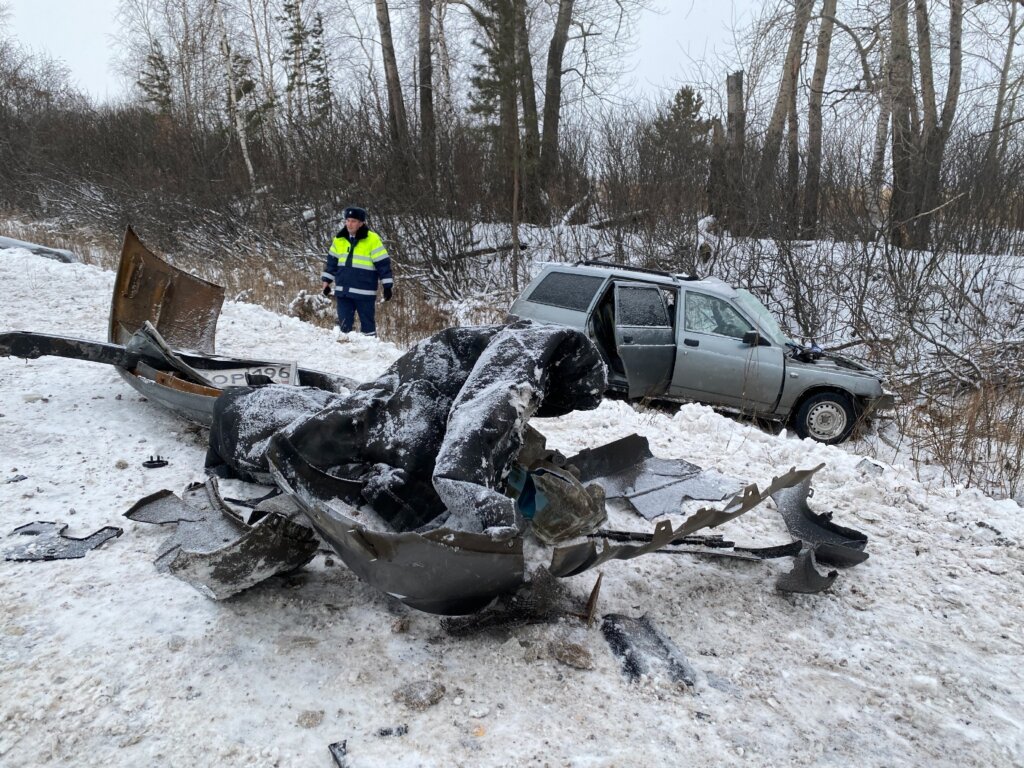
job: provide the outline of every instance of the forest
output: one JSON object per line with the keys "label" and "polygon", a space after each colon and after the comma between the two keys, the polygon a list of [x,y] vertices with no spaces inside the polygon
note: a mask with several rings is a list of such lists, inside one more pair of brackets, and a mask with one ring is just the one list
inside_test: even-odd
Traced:
{"label": "forest", "polygon": [[28,51],[3,24],[5,4],[0,0],[0,214],[16,236],[55,233],[66,242],[116,241],[129,223],[156,249],[228,287],[237,298],[330,319],[316,292],[319,263],[344,205],[364,204],[396,262],[397,306],[381,320],[382,335],[404,346],[452,323],[498,320],[540,260],[602,258],[650,268],[715,275],[759,293],[797,337],[860,356],[886,373],[902,404],[895,430],[880,435],[943,467],[955,481],[1018,498],[1024,489],[1024,437],[1011,425],[1024,419],[1024,300],[1021,247],[1024,220],[1023,60],[1017,48],[1024,21],[1024,5],[1016,0],[771,0],[733,34],[733,48],[711,59],[687,62],[688,78],[665,98],[631,88],[624,53],[643,49],[636,20],[657,10],[642,0],[121,0],[116,50],[126,89],[123,97],[99,103],[75,88],[63,63]]}

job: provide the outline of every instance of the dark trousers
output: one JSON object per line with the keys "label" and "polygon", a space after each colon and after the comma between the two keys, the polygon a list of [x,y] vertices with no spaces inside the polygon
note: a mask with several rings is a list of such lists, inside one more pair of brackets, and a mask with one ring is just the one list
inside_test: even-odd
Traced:
{"label": "dark trousers", "polygon": [[363,334],[370,335],[376,335],[375,316],[375,297],[355,298],[345,295],[336,295],[339,326],[341,331],[347,333],[352,331],[355,316],[358,312],[360,329]]}

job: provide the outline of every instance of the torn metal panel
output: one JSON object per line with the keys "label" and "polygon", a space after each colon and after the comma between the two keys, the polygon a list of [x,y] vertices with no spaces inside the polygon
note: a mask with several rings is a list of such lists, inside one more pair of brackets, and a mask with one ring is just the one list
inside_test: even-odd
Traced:
{"label": "torn metal panel", "polygon": [[471,613],[485,607],[497,595],[515,590],[524,581],[523,539],[519,536],[496,538],[487,534],[439,528],[424,532],[386,532],[373,529],[355,519],[360,513],[336,498],[330,505],[313,493],[303,483],[292,485],[298,475],[293,457],[272,453],[270,467],[278,486],[296,500],[316,530],[333,548],[346,565],[362,579],[413,608],[434,614],[455,615]]}
{"label": "torn metal panel", "polygon": [[799,556],[795,559],[793,569],[788,573],[781,575],[776,582],[776,588],[783,592],[813,594],[821,592],[829,588],[838,576],[838,572],[833,570],[824,575],[817,571],[815,553],[812,548],[805,547]]}
{"label": "torn metal panel", "polygon": [[633,511],[649,520],[659,516],[678,512],[683,502],[689,500],[719,501],[737,493],[742,487],[741,483],[714,470],[707,470],[681,459],[663,459],[654,457],[650,450],[647,438],[634,434],[594,449],[587,449],[566,460],[566,464],[579,470],[581,483],[596,482],[602,487],[608,500],[621,499]]}
{"label": "torn metal panel", "polygon": [[780,489],[789,487],[807,480],[824,465],[822,464],[812,469],[800,470],[793,468],[788,472],[773,479],[772,483],[762,492],[753,483],[731,499],[723,509],[702,508],[689,518],[677,529],[673,529],[670,521],[662,521],[657,524],[649,542],[634,544],[614,544],[604,540],[602,548],[594,541],[556,548],[552,555],[550,570],[556,577],[572,576],[613,559],[627,560],[663,548],[674,540],[684,537],[704,528],[716,527],[746,512]]}
{"label": "torn metal panel", "polygon": [[623,673],[632,683],[642,678],[664,676],[677,683],[693,687],[697,678],[697,672],[683,653],[673,641],[657,628],[648,616],[635,618],[619,614],[608,614],[603,617],[601,631],[614,655],[620,659]]}
{"label": "torn metal panel", "polygon": [[173,266],[159,258],[145,247],[134,231],[129,226],[125,232],[118,270],[115,280],[109,321],[108,341],[124,344],[147,322],[151,323],[172,347],[213,354],[217,323],[224,298],[224,289]]}
{"label": "torn metal panel", "polygon": [[60,559],[75,559],[84,557],[87,553],[109,540],[120,536],[123,532],[121,528],[109,526],[104,527],[84,538],[76,538],[64,535],[69,525],[48,521],[35,521],[12,530],[12,535],[31,537],[29,541],[5,552],[5,559],[11,561],[48,561]]}
{"label": "torn metal panel", "polygon": [[829,565],[847,567],[863,562],[870,556],[865,552],[868,537],[862,532],[833,523],[831,513],[815,514],[806,501],[812,493],[809,478],[796,485],[773,492],[772,497],[784,519],[790,533],[814,548],[816,559]]}
{"label": "torn metal panel", "polygon": [[316,553],[318,541],[311,529],[276,511],[269,511],[253,524],[247,523],[226,504],[220,496],[215,479],[211,478],[206,484],[190,487],[180,499],[168,490],[160,491],[137,502],[124,516],[135,521],[162,525],[175,524],[175,530],[165,541],[156,560],[157,569],[173,574],[214,599],[227,598],[274,575],[291,571],[307,563]]}

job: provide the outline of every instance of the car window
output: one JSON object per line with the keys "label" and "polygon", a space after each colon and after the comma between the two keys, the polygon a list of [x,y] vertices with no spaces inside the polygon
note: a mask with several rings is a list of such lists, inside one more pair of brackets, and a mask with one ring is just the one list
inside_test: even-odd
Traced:
{"label": "car window", "polygon": [[669,315],[660,289],[654,286],[634,286],[617,284],[617,308],[618,324],[622,326],[661,327],[670,327]]}
{"label": "car window", "polygon": [[729,302],[716,297],[692,291],[687,291],[685,301],[685,331],[713,333],[741,339],[746,333],[755,329]]}
{"label": "car window", "polygon": [[551,272],[536,286],[527,298],[528,301],[579,311],[587,311],[597,291],[605,281],[603,277],[562,272]]}

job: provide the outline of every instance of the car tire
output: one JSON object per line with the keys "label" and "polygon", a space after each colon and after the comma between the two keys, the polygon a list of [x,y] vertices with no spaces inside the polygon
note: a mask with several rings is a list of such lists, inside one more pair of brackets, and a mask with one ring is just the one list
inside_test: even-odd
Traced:
{"label": "car tire", "polygon": [[851,435],[856,423],[856,414],[851,399],[845,394],[834,392],[822,392],[812,396],[802,403],[795,416],[793,425],[798,437],[809,438],[827,445],[834,445],[844,441]]}

